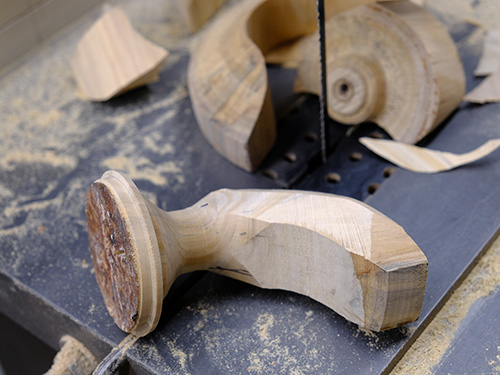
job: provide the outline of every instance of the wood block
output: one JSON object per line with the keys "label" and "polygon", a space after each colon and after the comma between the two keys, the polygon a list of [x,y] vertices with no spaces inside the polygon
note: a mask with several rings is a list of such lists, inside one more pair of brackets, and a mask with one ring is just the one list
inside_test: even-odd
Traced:
{"label": "wood block", "polygon": [[161,67],[168,55],[166,50],[152,43],[135,31],[122,9],[118,7],[107,7],[103,15],[86,33],[80,41],[71,60],[71,65],[76,81],[88,99],[92,101],[104,101],[132,89],[158,80]]}

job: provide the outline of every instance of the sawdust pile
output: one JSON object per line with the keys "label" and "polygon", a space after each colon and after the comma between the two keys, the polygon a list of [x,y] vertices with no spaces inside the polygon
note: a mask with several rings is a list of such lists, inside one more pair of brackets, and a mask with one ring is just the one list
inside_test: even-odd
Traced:
{"label": "sawdust pile", "polygon": [[61,342],[63,345],[61,349],[54,358],[52,367],[44,375],[71,375],[77,373],[82,375],[86,374],[90,375],[98,364],[94,356],[90,352],[82,343],[70,336],[63,336]]}
{"label": "sawdust pile", "polygon": [[[432,321],[422,334],[411,347],[391,373],[391,375],[407,374],[422,375],[432,374],[434,366],[438,365],[443,357],[452,347],[461,324],[473,305],[482,298],[486,297],[500,287],[500,237],[492,245],[470,274],[452,295],[447,303]],[[500,371],[500,360],[488,358],[485,352],[485,358],[492,367],[492,371]]]}

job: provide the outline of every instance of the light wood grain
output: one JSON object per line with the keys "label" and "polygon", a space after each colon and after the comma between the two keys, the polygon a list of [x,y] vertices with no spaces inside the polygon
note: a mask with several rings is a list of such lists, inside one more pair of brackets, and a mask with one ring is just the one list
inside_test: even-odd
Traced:
{"label": "light wood grain", "polygon": [[[274,113],[269,92],[264,54],[277,45],[286,41],[315,32],[317,28],[317,15],[316,2],[307,0],[246,0],[237,4],[219,16],[205,33],[193,51],[190,62],[188,74],[189,91],[195,114],[201,130],[206,138],[219,153],[231,162],[248,171],[254,171],[274,144],[276,134]],[[326,0],[326,14],[330,15],[375,0],[338,1]]]}
{"label": "light wood grain", "polygon": [[476,161],[488,155],[497,149],[500,145],[500,139],[489,140],[481,146],[474,150],[463,154],[459,154],[423,148],[395,141],[362,137],[359,141],[373,152],[391,162],[403,168],[414,172],[423,173],[433,173],[447,171]]}
{"label": "light wood grain", "polygon": [[[328,306],[347,319],[363,327],[378,331],[398,326],[416,320],[421,308],[426,284],[427,260],[422,252],[401,227],[369,206],[349,198],[320,193],[278,190],[219,190],[211,193],[190,207],[179,211],[164,212],[142,197],[132,181],[124,175],[114,171],[108,171],[92,185],[87,203],[87,212],[90,248],[98,281],[111,314],[121,328],[142,335],[153,330],[159,317],[162,302],[156,297],[165,296],[175,279],[181,274],[197,270],[208,270],[265,288],[288,290],[305,295]],[[118,239],[113,228],[126,228],[126,238]],[[135,287],[139,302],[131,300],[128,290]],[[109,269],[108,265],[120,264],[119,268]],[[121,324],[129,319],[131,325]],[[130,315],[122,316],[121,310]],[[131,311],[128,306],[137,306]]]}
{"label": "light wood grain", "polygon": [[465,95],[464,100],[470,102],[479,104],[483,104],[493,102],[500,102],[500,69],[494,73],[485,78],[478,86]]}
{"label": "light wood grain", "polygon": [[178,8],[185,22],[188,26],[191,32],[194,33],[198,31],[216,12],[227,0],[176,0]]}
{"label": "light wood grain", "polygon": [[500,28],[498,29],[488,30],[485,35],[485,38],[482,55],[474,73],[477,76],[487,76],[478,86],[465,95],[464,100],[472,103],[483,104],[491,102],[500,102]]}
{"label": "light wood grain", "polygon": [[[362,6],[329,19],[326,24],[328,89],[328,110],[330,117],[344,124],[357,124],[367,121],[375,122],[389,133],[394,139],[408,143],[415,143],[437,127],[461,102],[465,91],[465,79],[462,65],[455,46],[445,27],[429,12],[407,0]],[[298,72],[295,87],[296,91],[319,93],[318,40],[313,36],[308,36],[295,43],[269,53],[265,59],[272,63],[284,63],[289,67],[297,66]]]}
{"label": "light wood grain", "polygon": [[482,54],[474,73],[477,76],[486,76],[494,73],[500,69],[500,28],[485,31],[485,36]]}
{"label": "light wood grain", "polygon": [[158,80],[161,67],[168,55],[167,51],[161,47],[154,44],[135,31],[127,17],[121,8],[108,6],[100,19],[96,21],[79,42],[71,59],[71,67],[76,81],[88,100],[95,101],[104,101],[132,89]]}

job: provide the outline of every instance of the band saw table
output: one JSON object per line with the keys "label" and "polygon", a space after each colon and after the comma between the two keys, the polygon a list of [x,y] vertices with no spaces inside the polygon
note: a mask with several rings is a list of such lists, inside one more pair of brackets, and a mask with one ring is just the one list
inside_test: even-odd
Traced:
{"label": "band saw table", "polygon": [[[217,188],[286,188],[319,191],[350,196],[365,201],[401,225],[425,253],[430,263],[426,294],[420,320],[404,327],[378,333],[363,330],[307,297],[277,290],[264,290],[210,273],[192,273],[179,278],[164,301],[162,318],[156,330],[127,348],[125,371],[138,374],[271,374],[368,374],[389,373],[406,352],[413,355],[404,358],[395,371],[443,374],[498,373],[500,369],[500,327],[497,323],[500,300],[500,245],[494,242],[500,229],[500,150],[470,165],[449,172],[429,175],[403,171],[369,152],[356,140],[361,136],[388,137],[382,130],[369,123],[349,130],[340,124],[329,123],[332,150],[325,165],[319,162],[319,114],[317,96],[291,94],[294,71],[269,67],[270,86],[278,119],[278,142],[256,174],[247,173],[220,157],[204,139],[194,118],[186,83],[189,46],[197,36],[189,36],[172,2],[150,1],[146,3],[118,1],[140,33],[171,52],[158,82],[103,103],[91,103],[82,99],[69,68],[69,60],[79,38],[100,13],[97,8],[2,72],[0,79],[0,208],[0,321],[12,320],[56,350],[65,333],[78,339],[100,360],[128,336],[117,328],[107,312],[95,278],[88,249],[84,208],[88,186],[107,169],[122,170],[130,176],[147,197],[163,209],[176,210],[190,205]],[[500,103],[479,106],[463,103],[455,113],[420,145],[458,153],[466,152],[493,138],[500,138]],[[437,14],[447,25],[456,43],[465,68],[468,90],[480,82],[472,74],[481,52],[482,32],[475,24],[450,22],[449,16]],[[0,328],[1,346],[11,340]]]}

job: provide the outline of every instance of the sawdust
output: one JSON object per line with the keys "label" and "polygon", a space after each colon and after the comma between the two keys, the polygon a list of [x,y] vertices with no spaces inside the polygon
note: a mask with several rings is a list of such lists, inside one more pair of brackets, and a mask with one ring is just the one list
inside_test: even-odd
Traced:
{"label": "sawdust", "polygon": [[443,356],[452,346],[462,322],[475,302],[487,296],[500,286],[500,238],[498,238],[464,281],[457,289],[446,304],[408,351],[391,373],[392,375],[407,374],[423,375],[433,373],[433,367],[440,363]]}
{"label": "sawdust", "polygon": [[[178,102],[187,97],[186,83],[182,80],[158,100],[148,100],[137,105],[99,105],[81,100],[69,64],[74,47],[83,33],[99,15],[99,11],[94,11],[31,52],[29,57],[16,67],[2,70],[0,77],[0,112],[2,116],[0,146],[0,233],[5,236],[24,237],[31,229],[45,225],[41,212],[61,209],[63,202],[72,206],[75,220],[85,226],[81,214],[89,181],[79,176],[78,169],[92,165],[96,151],[100,158],[94,168],[114,168],[130,172],[132,178],[147,180],[157,185],[167,185],[171,188],[180,188],[185,181],[181,164],[169,157],[175,152],[175,145],[158,130],[174,118],[179,110]],[[181,40],[189,34],[171,30],[171,22],[163,22],[165,15],[174,21],[178,18],[171,3],[160,5],[167,13],[158,12],[159,2],[140,4],[129,1],[120,1],[128,13],[138,25],[154,25],[153,33],[157,33],[155,39],[162,40],[159,44],[167,48],[173,45],[186,49]],[[69,186],[61,191],[59,180],[70,174],[75,174],[80,178],[73,178]],[[86,147],[81,146],[96,133],[102,134],[97,140]],[[146,127],[139,123],[144,116],[151,116],[153,122]],[[183,55],[174,51],[168,64],[173,64]],[[21,215],[28,215],[23,224],[16,219]],[[12,259],[2,259],[8,264],[17,262]],[[118,152],[113,151],[117,144],[121,145]],[[149,194],[148,199],[155,201],[156,197]]]}
{"label": "sawdust", "polygon": [[376,350],[380,348],[379,344],[379,340],[380,340],[376,333],[370,330],[360,326],[358,326],[355,336],[357,338],[361,334],[369,340],[365,340],[366,345],[371,348]]}
{"label": "sawdust", "polygon": [[[180,374],[177,372],[166,363],[167,359],[161,355],[158,349],[158,344],[150,339],[146,336],[141,339],[129,352],[129,357],[139,357],[143,361],[151,366],[151,374],[153,371],[153,367],[155,372],[160,371],[157,369],[163,369],[159,372],[167,374]],[[162,340],[161,345],[163,346],[165,342],[167,347],[169,346],[167,341]],[[186,375],[186,372],[182,372],[183,375]],[[174,342],[174,350],[176,350]]]}
{"label": "sawdust", "polygon": [[[492,370],[496,372],[496,373],[500,373],[500,346],[497,346],[497,353],[498,353],[495,357],[495,359],[492,359],[488,361],[488,365],[492,367]],[[486,348],[487,350],[489,349],[487,348]]]}
{"label": "sawdust", "polygon": [[[159,134],[155,133],[150,136],[144,138],[144,146],[148,149],[158,154],[163,156],[170,153],[174,153],[175,149],[173,145],[169,143],[162,143],[162,140]],[[173,110],[168,112],[176,114]]]}
{"label": "sawdust", "polygon": [[178,362],[183,370],[186,371],[186,367],[188,358],[188,355],[182,350],[176,347],[174,342],[168,340],[167,345],[170,351],[173,356]]}
{"label": "sawdust", "polygon": [[132,109],[123,109],[114,111],[104,118],[106,120],[115,124],[118,132],[122,131],[124,127],[134,128],[135,123],[134,122],[143,116],[152,114],[153,113],[163,109],[164,113],[155,118],[154,123],[163,124],[176,115],[178,108],[178,103],[189,95],[184,83],[181,83],[170,92],[168,96],[151,104],[146,107],[136,106]]}
{"label": "sawdust", "polygon": [[[48,201],[43,201],[33,202],[28,204],[24,204],[20,207],[16,206],[8,206],[4,208],[4,212],[3,213],[7,216],[11,216],[19,213],[20,212],[27,212],[35,210],[42,210],[48,208],[52,203],[53,202],[46,200]],[[37,228],[44,227],[44,225],[43,224],[39,224]]]}
{"label": "sawdust", "polygon": [[266,345],[269,345],[269,329],[273,327],[275,323],[275,319],[273,315],[267,313],[259,316],[256,323],[254,325],[255,328],[261,341],[264,341]]}
{"label": "sawdust", "polygon": [[[188,329],[192,332],[198,332],[196,336],[201,340],[188,347],[179,348],[176,344],[175,348],[182,352],[175,352],[176,359],[184,363],[194,357],[198,351],[202,351],[211,359],[229,372],[236,369],[245,368],[247,373],[256,374],[280,373],[297,374],[316,373],[326,365],[322,361],[324,355],[321,351],[316,341],[316,331],[307,327],[315,320],[315,313],[311,310],[306,311],[303,316],[298,316],[283,330],[286,313],[278,315],[267,312],[260,313],[250,320],[250,325],[235,327],[227,325],[228,319],[238,318],[243,312],[232,306],[201,300],[194,306],[187,306],[186,310],[194,314]],[[334,354],[329,352],[328,368],[334,365]],[[302,356],[306,356],[312,359],[304,364]],[[247,347],[247,343],[258,342],[257,346]],[[290,307],[289,314],[295,314],[296,310]],[[292,345],[286,337],[294,337]],[[234,363],[234,358],[239,358],[238,363]]]}
{"label": "sawdust", "polygon": [[69,375],[77,373],[80,374],[91,374],[92,372],[98,364],[94,356],[90,352],[82,343],[70,336],[66,335],[61,338],[62,348],[55,356],[52,367],[44,375]]}
{"label": "sawdust", "polygon": [[251,373],[263,374],[267,373],[266,366],[270,363],[278,363],[284,368],[289,369],[290,373],[301,373],[300,369],[293,366],[298,362],[296,358],[290,355],[288,346],[281,345],[281,341],[280,337],[274,337],[270,332],[275,323],[275,317],[271,314],[265,313],[260,315],[259,315],[253,326],[254,331],[260,339],[263,349],[257,352],[250,352],[247,357],[250,364],[247,370]]}
{"label": "sawdust", "polygon": [[[135,158],[131,156],[120,155],[111,157],[103,161],[102,165],[109,169],[124,171],[128,176],[134,180],[147,180],[159,186],[163,186],[168,184],[168,180],[165,174],[178,174],[182,173],[182,168],[179,167],[177,163],[173,161],[169,161],[156,165],[146,158]],[[178,181],[183,182],[184,177],[181,175],[176,177]]]}
{"label": "sawdust", "polygon": [[75,158],[67,155],[58,155],[52,150],[45,150],[41,152],[25,152],[16,150],[6,153],[0,160],[0,166],[7,170],[12,171],[19,163],[46,163],[56,167],[62,167],[70,169],[76,167],[77,162],[76,162]]}

